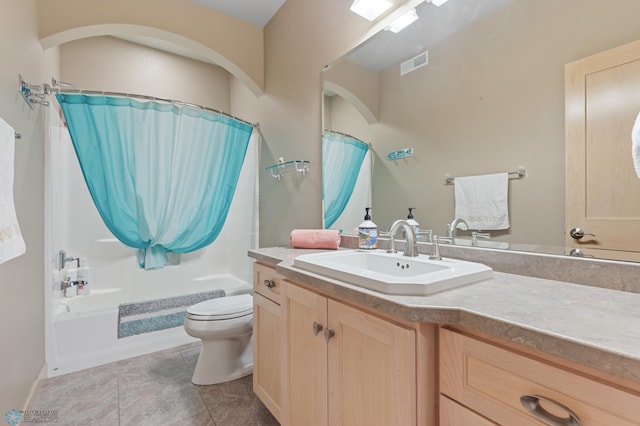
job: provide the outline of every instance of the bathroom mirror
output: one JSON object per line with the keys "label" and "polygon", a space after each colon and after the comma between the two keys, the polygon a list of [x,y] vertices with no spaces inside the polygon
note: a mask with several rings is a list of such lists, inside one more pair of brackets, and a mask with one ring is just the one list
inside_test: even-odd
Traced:
{"label": "bathroom mirror", "polygon": [[[491,238],[478,240],[480,246],[559,254],[564,253],[565,225],[565,64],[640,39],[636,16],[640,16],[640,2],[633,0],[564,0],[560,2],[552,0],[450,0],[440,7],[424,2],[415,8],[419,19],[401,32],[381,31],[348,54],[328,65],[323,72],[324,86],[324,128],[349,134],[371,143],[375,164],[372,180],[373,221],[384,231],[394,220],[407,217],[408,207],[415,207],[414,214],[422,229],[431,229],[436,235],[445,235],[447,225],[454,217],[454,186],[445,182],[445,178],[527,170],[525,177],[509,179],[509,212],[511,227],[505,231],[490,231]],[[413,156],[391,160],[388,154],[413,148]],[[458,231],[461,244],[470,244],[470,232]],[[365,205],[352,220],[355,227],[362,219]]]}
{"label": "bathroom mirror", "polygon": [[361,206],[371,206],[371,180],[373,161],[372,152],[368,144],[349,135],[328,130],[324,130],[322,140],[322,162],[323,228],[337,230],[348,233],[357,232],[353,225],[354,219],[360,215]]}

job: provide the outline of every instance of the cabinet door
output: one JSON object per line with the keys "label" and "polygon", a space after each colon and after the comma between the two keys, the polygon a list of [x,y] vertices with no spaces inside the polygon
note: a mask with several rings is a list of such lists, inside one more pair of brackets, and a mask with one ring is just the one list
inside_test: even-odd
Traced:
{"label": "cabinet door", "polygon": [[348,426],[385,426],[416,425],[416,387],[415,332],[330,299],[328,305],[329,329],[334,332],[334,337],[328,341],[329,369],[328,383],[329,391],[329,424],[333,426],[343,425]]}
{"label": "cabinet door", "polygon": [[293,285],[288,285],[285,289],[286,298],[283,305],[284,323],[286,327],[286,363],[288,367],[288,372],[285,386],[286,402],[284,424],[294,426],[327,426],[327,346],[324,339],[324,332],[327,322],[327,299],[314,293]]}
{"label": "cabinet door", "polygon": [[254,294],[254,317],[253,346],[254,352],[253,389],[256,394],[277,420],[281,422],[281,374],[282,368],[281,349],[282,345],[281,336],[281,311],[279,305],[255,292]]}

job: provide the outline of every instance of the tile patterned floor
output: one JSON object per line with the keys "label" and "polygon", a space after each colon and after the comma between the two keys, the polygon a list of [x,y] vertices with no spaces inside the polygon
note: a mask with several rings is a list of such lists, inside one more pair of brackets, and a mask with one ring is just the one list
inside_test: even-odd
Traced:
{"label": "tile patterned floor", "polygon": [[173,426],[278,426],[277,422],[252,391],[252,375],[228,383],[206,386],[196,386],[191,383],[191,377],[201,347],[196,343],[121,361],[73,373],[46,379],[37,392],[30,405],[29,410],[52,410],[58,414],[58,422],[51,424],[69,426]]}

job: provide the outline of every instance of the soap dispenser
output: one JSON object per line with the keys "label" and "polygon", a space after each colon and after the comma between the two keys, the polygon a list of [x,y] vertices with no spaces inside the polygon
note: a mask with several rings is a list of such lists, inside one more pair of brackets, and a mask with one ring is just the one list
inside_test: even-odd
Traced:
{"label": "soap dispenser", "polygon": [[414,217],[411,211],[416,209],[415,207],[411,207],[407,209],[409,212],[407,218],[407,222],[412,228],[413,229],[416,236],[418,235],[419,224],[418,223],[414,218]]}
{"label": "soap dispenser", "polygon": [[378,245],[377,238],[377,226],[371,219],[369,212],[372,208],[370,207],[365,208],[366,213],[363,222],[359,226],[358,235],[359,233],[359,248],[367,250],[377,249]]}

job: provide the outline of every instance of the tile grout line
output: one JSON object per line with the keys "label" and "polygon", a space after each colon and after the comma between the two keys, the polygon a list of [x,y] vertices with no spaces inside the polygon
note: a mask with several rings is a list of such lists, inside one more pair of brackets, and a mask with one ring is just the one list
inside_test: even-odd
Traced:
{"label": "tile grout line", "polygon": [[[200,387],[192,384],[195,387],[199,397],[206,409],[209,414],[210,418],[213,423],[213,426],[217,426],[217,423],[213,414],[213,413],[207,403],[202,394]],[[189,365],[184,355],[183,354],[183,350],[179,352],[180,357],[182,360],[185,367],[189,367]]]}

